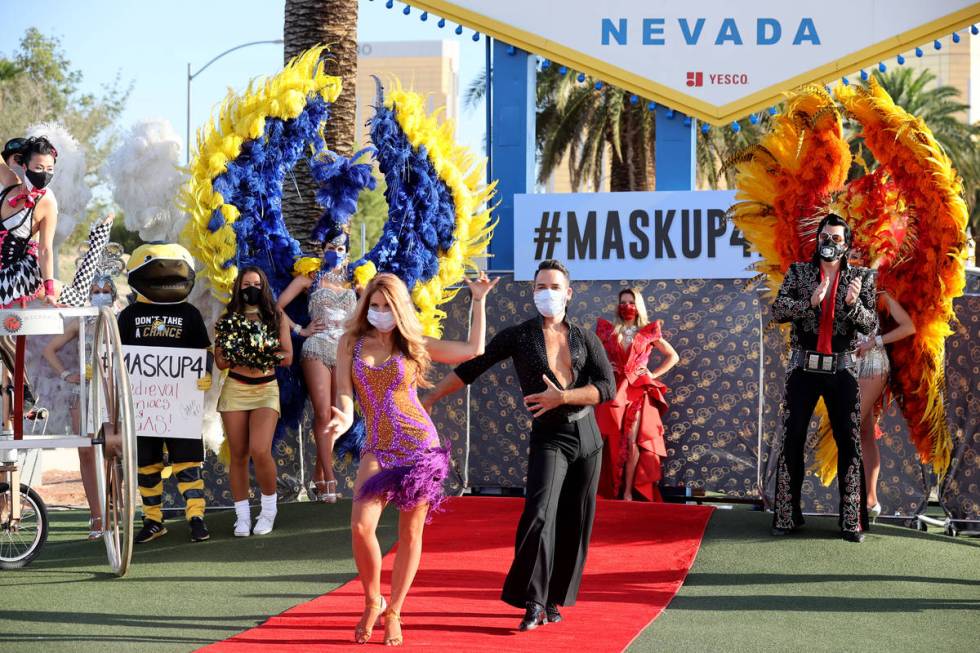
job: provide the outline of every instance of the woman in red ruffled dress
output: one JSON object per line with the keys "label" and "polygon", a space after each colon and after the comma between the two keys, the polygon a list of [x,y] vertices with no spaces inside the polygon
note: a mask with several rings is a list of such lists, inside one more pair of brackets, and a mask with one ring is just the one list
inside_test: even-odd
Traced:
{"label": "woman in red ruffled dress", "polygon": [[[661,475],[661,459],[666,456],[662,415],[668,407],[663,394],[669,389],[658,379],[678,363],[679,357],[674,349],[661,335],[660,321],[650,322],[640,289],[634,288],[621,291],[616,316],[612,322],[599,318],[596,330],[615,372],[617,391],[615,398],[596,407],[596,415],[604,442],[603,457],[598,493],[602,498],[631,500],[638,498],[653,501],[661,501],[658,485]],[[651,372],[647,367],[653,348],[663,354],[663,361]]]}

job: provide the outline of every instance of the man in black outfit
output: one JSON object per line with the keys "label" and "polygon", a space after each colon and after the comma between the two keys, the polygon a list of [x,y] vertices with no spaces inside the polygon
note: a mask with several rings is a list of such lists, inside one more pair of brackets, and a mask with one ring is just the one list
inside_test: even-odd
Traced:
{"label": "man in black outfit", "polygon": [[463,364],[445,378],[425,400],[427,409],[438,399],[467,385],[496,363],[512,357],[526,403],[533,416],[524,508],[517,530],[515,555],[500,597],[509,604],[526,610],[519,630],[530,630],[545,623],[561,621],[558,605],[573,605],[580,584],[593,522],[601,458],[602,439],[591,406],[611,399],[616,394],[613,372],[602,345],[594,333],[569,322],[564,310],[572,294],[567,270],[559,261],[547,260],[540,263],[534,282],[534,301],[541,315],[499,332],[487,345],[484,354]]}
{"label": "man in black outfit", "polygon": [[860,431],[860,400],[855,350],[858,332],[870,335],[877,327],[875,279],[870,269],[850,266],[846,262],[852,234],[843,219],[831,213],[819,224],[816,250],[812,261],[791,264],[772,308],[776,322],[792,322],[791,354],[784,401],[784,437],[777,463],[773,535],[785,535],[800,527],[804,521],[800,506],[800,496],[804,473],[803,451],[810,419],[819,398],[823,397],[838,450],[839,524],[845,541],[862,542],[868,526]]}

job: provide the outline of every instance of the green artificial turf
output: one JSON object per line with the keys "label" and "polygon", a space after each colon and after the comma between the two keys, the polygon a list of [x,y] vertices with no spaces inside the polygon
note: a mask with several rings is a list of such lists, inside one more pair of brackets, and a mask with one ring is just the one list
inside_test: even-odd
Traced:
{"label": "green artificial turf", "polygon": [[841,541],[835,518],[809,518],[802,532],[777,539],[768,534],[772,515],[744,510],[716,510],[709,524],[702,547],[686,581],[665,612],[634,641],[629,651],[703,652],[708,651],[860,651],[891,653],[902,651],[977,651],[976,629],[980,621],[980,541],[923,533],[897,526],[874,526],[862,545]]}
{"label": "green artificial turf", "polygon": [[[169,534],[155,541],[137,546],[128,576],[116,579],[108,569],[103,543],[82,540],[87,533],[87,514],[81,511],[51,512],[51,535],[40,556],[24,569],[0,572],[0,650],[37,653],[53,651],[92,652],[191,651],[207,643],[227,638],[295,605],[321,595],[353,578],[356,572],[350,551],[350,501],[334,505],[305,503],[280,505],[275,531],[263,537],[233,538],[233,511],[210,512],[206,518],[213,538],[208,542],[191,544],[184,519],[167,520]],[[378,532],[383,550],[391,548],[396,535],[394,511],[387,511]]]}
{"label": "green artificial turf", "polygon": [[[767,535],[771,515],[740,509],[715,511],[691,574],[664,614],[637,638],[630,651],[884,651],[976,651],[975,631],[980,613],[980,541],[919,533],[902,527],[877,526],[862,545],[841,542],[833,519],[810,518],[803,533],[778,540]],[[182,519],[168,520],[169,535],[137,549],[130,575],[118,580],[109,573],[102,544],[80,541],[87,531],[86,515],[82,511],[52,512],[52,535],[38,559],[25,569],[0,572],[0,651],[99,651],[189,651],[242,631],[290,607],[324,593],[355,576],[349,540],[349,501],[334,506],[308,503],[283,505],[272,535],[239,539],[231,536],[233,514],[228,511],[207,515],[213,541],[191,545]],[[395,513],[388,510],[379,533],[383,549],[388,551],[395,538]]]}

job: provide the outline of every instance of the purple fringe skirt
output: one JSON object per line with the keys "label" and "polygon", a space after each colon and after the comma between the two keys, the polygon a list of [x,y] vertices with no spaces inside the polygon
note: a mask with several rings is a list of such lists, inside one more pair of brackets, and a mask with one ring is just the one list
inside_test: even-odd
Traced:
{"label": "purple fringe skirt", "polygon": [[445,498],[443,484],[448,474],[450,453],[445,446],[426,450],[412,464],[387,468],[383,468],[363,484],[355,498],[357,500],[380,498],[393,505],[400,511],[410,510],[423,503],[428,503],[430,507],[425,521],[430,522],[432,514],[438,511]]}

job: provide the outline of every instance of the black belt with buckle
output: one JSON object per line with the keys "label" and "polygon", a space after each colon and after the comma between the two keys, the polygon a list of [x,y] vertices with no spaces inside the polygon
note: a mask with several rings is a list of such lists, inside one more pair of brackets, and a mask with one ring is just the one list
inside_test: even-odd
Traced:
{"label": "black belt with buckle", "polygon": [[802,368],[808,372],[827,374],[834,374],[841,370],[855,367],[857,363],[857,358],[855,353],[851,351],[832,354],[827,354],[810,350],[802,350],[794,349],[791,356],[791,369]]}

